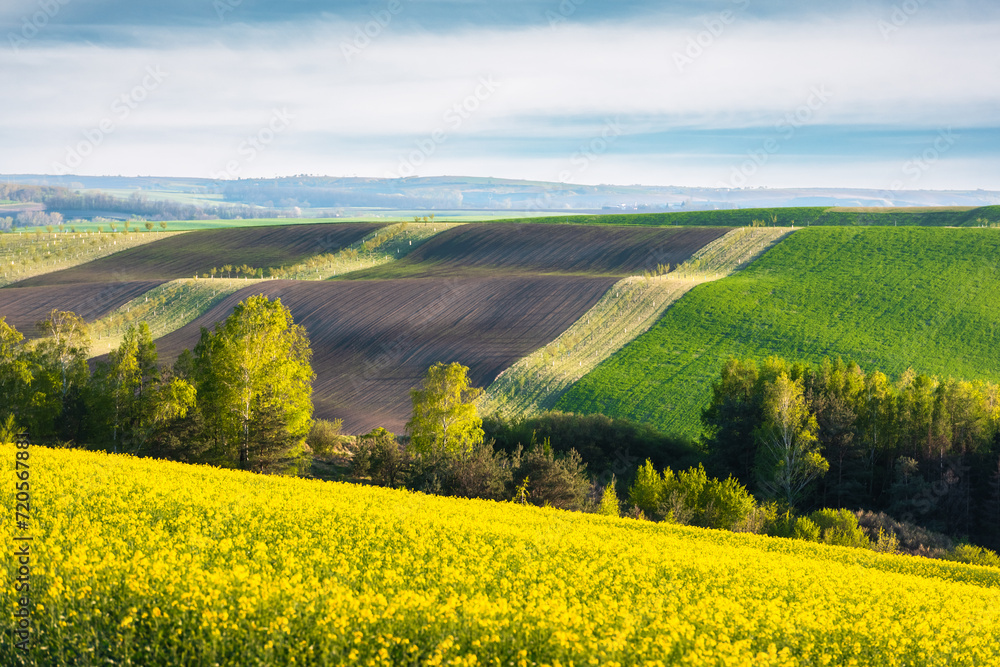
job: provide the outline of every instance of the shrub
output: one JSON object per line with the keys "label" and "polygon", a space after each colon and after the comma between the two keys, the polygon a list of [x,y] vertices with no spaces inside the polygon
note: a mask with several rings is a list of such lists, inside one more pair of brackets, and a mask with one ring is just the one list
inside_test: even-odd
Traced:
{"label": "shrub", "polygon": [[858,524],[857,516],[849,510],[821,509],[811,514],[809,518],[818,526],[821,532],[822,541],[828,544],[843,546],[866,548],[870,546],[870,541]]}
{"label": "shrub", "polygon": [[1000,568],[1000,556],[996,553],[990,550],[978,546],[966,544],[959,544],[941,555],[941,559],[974,565],[993,567]]}
{"label": "shrub", "polygon": [[620,504],[615,486],[616,482],[613,476],[611,480],[604,488],[601,497],[600,503],[597,510],[598,514],[617,517],[621,517]]}
{"label": "shrub", "polygon": [[936,558],[954,547],[952,540],[945,535],[931,531],[911,523],[899,521],[884,512],[874,512],[863,510],[856,512],[859,524],[869,539],[877,545],[880,532],[893,535],[897,541],[898,552],[913,555]]}
{"label": "shrub", "polygon": [[794,521],[791,533],[791,537],[795,539],[818,542],[821,538],[821,528],[813,521],[807,517],[797,517]]}
{"label": "shrub", "polygon": [[362,478],[368,476],[374,484],[395,488],[403,486],[406,478],[407,458],[396,440],[395,435],[382,428],[377,428],[371,432],[359,437],[353,460],[353,472],[356,477]]}
{"label": "shrub", "polygon": [[334,421],[318,419],[313,422],[306,441],[316,456],[327,457],[333,454],[340,448],[342,441],[341,433],[343,421],[339,419]]}
{"label": "shrub", "polygon": [[557,507],[561,509],[582,510],[587,506],[590,484],[586,474],[586,467],[577,451],[571,450],[564,456],[557,456],[547,441],[542,445],[533,447],[526,451],[519,448],[512,458],[513,478],[517,480],[529,479],[528,488],[530,495],[529,502],[536,505]]}
{"label": "shrub", "polygon": [[658,515],[660,506],[664,499],[663,478],[648,458],[644,465],[638,469],[635,480],[630,488],[628,498],[629,505],[638,508],[645,516],[650,517]]}

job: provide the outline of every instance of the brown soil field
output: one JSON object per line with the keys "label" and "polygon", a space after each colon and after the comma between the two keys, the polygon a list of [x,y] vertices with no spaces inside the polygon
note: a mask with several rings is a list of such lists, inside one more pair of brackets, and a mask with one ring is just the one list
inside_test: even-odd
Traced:
{"label": "brown soil field", "polygon": [[11,287],[0,289],[0,316],[6,317],[7,323],[15,327],[27,338],[37,337],[35,322],[46,319],[52,309],[75,312],[89,322],[100,318],[162,283],[164,281],[131,281],[102,284],[96,283],[69,285],[54,285],[31,287]]}
{"label": "brown soil field", "polygon": [[27,279],[9,287],[86,283],[104,283],[140,280],[156,280],[165,281],[199,275],[228,264],[263,268],[290,265],[310,256],[336,251],[352,244],[385,225],[374,223],[329,223],[248,228],[214,229],[189,232],[127,250],[71,268]]}
{"label": "brown soil field", "polygon": [[161,362],[172,361],[184,349],[196,346],[201,326],[210,327],[229,316],[237,303],[255,293],[280,298],[290,309],[296,322],[307,329],[313,351],[315,417],[344,420],[344,433],[359,434],[380,426],[401,434],[412,410],[409,390],[417,385],[428,367],[437,362],[460,362],[469,367],[473,384],[484,387],[515,361],[554,339],[598,301],[614,282],[614,278],[553,276],[504,276],[491,278],[374,281],[268,282],[239,291],[187,326],[156,341]]}
{"label": "brown soil field", "polygon": [[515,273],[593,275],[622,277],[655,270],[661,264],[677,265],[688,259],[699,249],[730,230],[723,227],[616,227],[597,225],[573,225],[529,223],[486,224],[464,225],[442,233],[428,241],[398,262],[345,276],[344,280],[431,277],[437,278],[480,275],[508,275]]}

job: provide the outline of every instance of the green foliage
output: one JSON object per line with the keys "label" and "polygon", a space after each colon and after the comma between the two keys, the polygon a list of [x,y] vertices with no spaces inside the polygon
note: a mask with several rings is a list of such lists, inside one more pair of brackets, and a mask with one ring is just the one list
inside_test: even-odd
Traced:
{"label": "green foliage", "polygon": [[621,517],[620,503],[616,489],[616,481],[613,476],[610,481],[604,488],[601,495],[601,499],[596,513],[607,516]]}
{"label": "green foliage", "polygon": [[822,541],[828,544],[861,548],[869,548],[871,543],[859,525],[857,516],[853,512],[843,509],[838,510],[826,508],[812,513],[809,518],[819,528]]}
{"label": "green foliage", "polygon": [[636,507],[648,516],[654,516],[659,513],[661,504],[665,500],[663,476],[648,458],[645,463],[638,470],[634,481],[629,490],[628,499],[629,505]]}
{"label": "green foliage", "polygon": [[578,413],[598,413],[645,422],[667,433],[695,437],[700,433],[700,413],[711,401],[712,385],[728,358],[762,359],[772,355],[817,364],[827,356],[851,358],[866,367],[897,376],[912,365],[918,371],[975,380],[1000,379],[1000,357],[996,356],[994,331],[1000,327],[1000,276],[995,270],[1000,250],[1000,235],[990,229],[869,228],[813,228],[796,231],[744,270],[722,280],[697,286],[674,305],[655,326],[586,375],[564,395],[555,408]]}
{"label": "green foliage", "polygon": [[827,472],[830,466],[820,453],[816,433],[818,425],[807,404],[801,379],[793,380],[782,372],[773,383],[767,383],[762,408],[762,420],[753,433],[758,444],[757,457],[757,474],[759,487],[768,496],[778,498],[790,506],[794,505],[811,482]]}
{"label": "green foliage", "polygon": [[374,484],[394,488],[402,487],[406,480],[407,459],[394,434],[383,428],[378,428],[358,438],[352,462],[354,476],[360,478],[369,477]]}
{"label": "green foliage", "polygon": [[512,479],[529,479],[528,488],[530,495],[528,501],[532,504],[570,510],[584,510],[588,508],[589,500],[590,482],[586,473],[586,465],[575,450],[570,450],[566,455],[557,455],[546,441],[539,445],[535,445],[525,450],[518,449],[512,457]]}
{"label": "green foliage", "polygon": [[[278,299],[271,301],[262,295],[250,297],[236,306],[233,314],[211,332],[203,329],[201,339],[195,351],[199,406],[205,416],[222,462],[248,469],[259,470],[274,458],[270,451],[304,440],[310,430],[313,406],[311,396],[314,374],[310,365],[311,351],[305,330],[293,322],[290,311]],[[258,453],[258,460],[252,460],[255,448]],[[254,434],[263,439],[254,440]]]}
{"label": "green foliage", "polygon": [[794,525],[792,529],[791,538],[819,542],[822,537],[822,532],[819,526],[813,520],[808,517],[799,517],[794,520]]}
{"label": "green foliage", "polygon": [[535,416],[506,418],[495,414],[482,418],[486,440],[494,440],[496,446],[513,453],[519,444],[527,446],[534,441],[548,440],[555,451],[561,454],[575,448],[594,476],[609,473],[623,477],[631,475],[638,461],[648,458],[658,467],[670,466],[679,469],[698,465],[702,455],[692,442],[683,438],[667,436],[646,425],[623,419],[612,419],[603,415],[580,415],[558,412],[546,412]]}
{"label": "green foliage", "polygon": [[677,225],[688,226],[723,226],[727,227],[758,226],[842,226],[857,227],[880,226],[902,226],[979,227],[987,219],[996,219],[1000,214],[1000,206],[988,206],[965,210],[921,210],[848,210],[825,207],[786,207],[770,209],[736,209],[664,213],[560,216],[537,218],[531,221],[555,224],[585,224],[663,226]]}
{"label": "green foliage", "polygon": [[942,559],[963,563],[989,567],[1000,568],[1000,556],[996,553],[990,550],[978,546],[966,544],[959,544],[941,556]]}
{"label": "green foliage", "polygon": [[429,368],[422,382],[422,388],[411,391],[413,414],[406,427],[411,437],[411,444],[415,452],[429,453],[434,452],[470,452],[475,445],[483,441],[484,434],[475,401],[482,394],[482,389],[470,387],[467,367],[457,363],[445,364],[440,362]]}
{"label": "green foliage", "polygon": [[342,444],[342,432],[343,420],[339,419],[335,420],[315,419],[306,441],[316,457],[327,457],[336,452]]}
{"label": "green foliage", "polygon": [[639,468],[629,494],[629,505],[639,508],[647,517],[660,518],[667,521],[710,528],[733,530],[744,527],[757,506],[754,499],[738,481],[731,477],[723,481],[708,477],[703,465],[676,474],[668,467],[660,474],[649,460]]}
{"label": "green foliage", "polygon": [[15,418],[13,414],[8,413],[4,418],[0,419],[0,444],[6,444],[13,443],[20,432],[20,429],[17,425]]}

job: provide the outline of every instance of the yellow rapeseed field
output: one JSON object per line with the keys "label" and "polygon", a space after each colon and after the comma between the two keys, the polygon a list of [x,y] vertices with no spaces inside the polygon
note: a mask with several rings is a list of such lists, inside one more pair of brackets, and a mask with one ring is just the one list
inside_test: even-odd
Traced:
{"label": "yellow rapeseed field", "polygon": [[[14,446],[0,446],[4,469],[2,534],[10,555],[17,536],[31,536],[32,646],[26,654],[15,648],[13,611],[5,614],[0,664],[81,665],[283,665],[288,664],[447,665],[993,665],[1000,664],[1000,570],[792,541],[487,502],[455,500],[375,488],[270,477],[79,451],[30,448],[30,526],[15,525]],[[4,609],[15,610],[15,558],[5,557]]]}

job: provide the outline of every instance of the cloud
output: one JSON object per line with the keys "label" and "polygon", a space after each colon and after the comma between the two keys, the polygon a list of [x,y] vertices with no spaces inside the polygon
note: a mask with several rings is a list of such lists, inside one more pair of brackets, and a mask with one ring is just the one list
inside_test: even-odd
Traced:
{"label": "cloud", "polygon": [[[201,15],[212,2],[165,3],[138,28],[128,27],[141,20],[119,3],[67,3],[50,25],[51,34],[129,34],[108,44],[37,38],[16,51],[0,51],[0,87],[19,92],[18,101],[0,110],[0,171],[51,171],[108,119],[114,124],[81,164],[80,173],[166,173],[207,176],[240,159],[240,174],[325,173],[384,175],[397,169],[422,142],[434,141],[418,168],[422,175],[453,173],[538,177],[553,180],[566,172],[580,182],[631,182],[644,172],[662,178],[694,174],[716,180],[769,137],[781,138],[780,149],[755,177],[767,183],[797,173],[830,179],[832,163],[856,178],[863,172],[842,165],[874,160],[896,166],[907,159],[924,134],[949,127],[981,132],[979,141],[958,145],[948,157],[987,167],[978,180],[996,178],[996,113],[1000,89],[985,84],[1000,67],[1000,51],[995,48],[1000,22],[983,3],[926,7],[893,18],[893,4],[838,5],[837,13],[817,14],[818,8],[777,16],[777,2],[652,4],[637,2],[614,5],[594,0],[575,3],[565,22],[546,19],[546,12],[567,13],[558,3],[408,2],[387,22],[370,24],[387,2],[277,4],[244,0],[223,18]],[[288,128],[247,159],[240,147],[264,130],[277,109],[294,116]],[[581,171],[572,160],[600,136],[609,122],[620,122],[624,133]],[[161,84],[131,100],[151,66],[167,73]],[[2,20],[25,15],[38,1],[7,8]],[[116,16],[118,28],[96,27],[107,16]],[[122,96],[135,103],[122,118]],[[452,16],[434,27],[432,17]]]}

